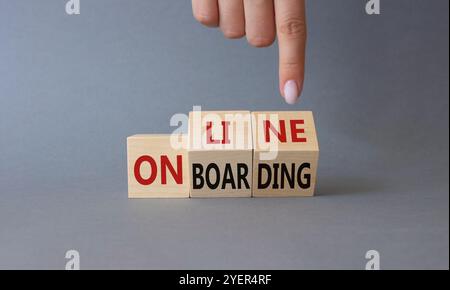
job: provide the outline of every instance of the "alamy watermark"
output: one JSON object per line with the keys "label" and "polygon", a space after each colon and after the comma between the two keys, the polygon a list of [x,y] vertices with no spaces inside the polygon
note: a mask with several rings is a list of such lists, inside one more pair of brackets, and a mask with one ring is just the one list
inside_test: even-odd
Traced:
{"label": "alamy watermark", "polygon": [[[170,120],[170,125],[175,128],[171,135],[170,144],[173,149],[177,150],[181,149],[202,150],[250,150],[255,146],[260,150],[260,160],[272,160],[276,159],[279,149],[279,143],[277,138],[267,138],[271,132],[275,137],[286,132],[285,122],[279,120],[279,115],[275,113],[269,113],[253,115],[248,112],[222,112],[202,111],[201,106],[194,106],[190,115],[179,113],[173,115]],[[265,129],[265,134],[252,134],[256,127]],[[293,132],[304,132],[296,126],[299,124],[294,124]],[[188,130],[191,130],[188,135]]]}
{"label": "alamy watermark", "polygon": [[[380,0],[365,0],[363,1],[367,1],[365,7],[365,12],[369,15],[379,15],[381,12],[381,7]],[[68,0],[65,6],[65,10],[68,15],[80,15],[80,0]]]}
{"label": "alamy watermark", "polygon": [[[365,270],[379,270],[381,269],[380,264],[380,255],[379,251],[372,249],[373,250],[368,250],[365,255],[366,262],[365,266]],[[66,252],[65,256],[66,262],[65,266],[65,270],[80,270],[80,255],[79,251],[72,249]]]}
{"label": "alamy watermark", "polygon": [[67,259],[65,266],[65,270],[80,270],[80,256],[79,251],[71,249],[73,250],[68,250],[65,255],[66,261]]}
{"label": "alamy watermark", "polygon": [[380,0],[371,0],[367,2],[366,5],[365,9],[367,14],[370,15],[378,15],[381,13]]}
{"label": "alamy watermark", "polygon": [[368,260],[365,267],[365,270],[380,270],[380,253],[376,250],[371,250],[367,251],[365,256],[366,260]]}

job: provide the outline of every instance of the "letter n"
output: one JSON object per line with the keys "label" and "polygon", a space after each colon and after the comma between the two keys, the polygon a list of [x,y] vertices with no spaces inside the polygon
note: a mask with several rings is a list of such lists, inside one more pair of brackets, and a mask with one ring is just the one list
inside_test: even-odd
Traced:
{"label": "letter n", "polygon": [[172,176],[177,184],[183,184],[182,163],[182,157],[181,155],[177,155],[177,167],[176,171],[175,169],[170,161],[166,155],[162,155],[161,158],[161,184],[167,184],[167,170],[168,168]]}

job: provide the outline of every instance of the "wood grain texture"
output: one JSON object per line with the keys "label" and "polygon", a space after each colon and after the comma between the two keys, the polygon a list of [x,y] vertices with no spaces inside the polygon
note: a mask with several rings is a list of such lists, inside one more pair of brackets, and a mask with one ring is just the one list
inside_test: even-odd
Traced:
{"label": "wood grain texture", "polygon": [[[189,148],[188,153],[189,157],[190,193],[190,197],[250,197],[252,184],[252,152],[251,115],[249,111],[203,111],[201,112],[191,112],[189,118],[190,122],[189,127]],[[209,132],[208,136],[208,122],[211,122]],[[208,139],[216,144],[207,143]],[[200,172],[200,166],[203,174],[195,174]],[[229,122],[223,126],[223,122]],[[223,131],[226,126],[226,133]],[[226,139],[228,142],[221,142]],[[201,187],[199,183],[203,183]]]}
{"label": "wood grain texture", "polygon": [[[128,198],[189,198],[189,181],[187,153],[185,148],[176,149],[172,147],[170,141],[171,135],[157,134],[141,134],[127,137],[128,180]],[[135,169],[136,163],[142,156],[146,156],[140,164],[139,171],[142,179],[149,181],[152,174],[155,174],[154,181],[150,184],[140,184],[135,174]],[[186,148],[187,146],[187,136],[184,135],[179,137]],[[153,158],[155,167],[152,168],[149,157]],[[179,169],[177,162],[177,158],[181,158],[181,165]],[[165,171],[165,184],[162,184],[163,178],[163,171]],[[175,174],[170,171],[169,166],[170,165]],[[181,169],[181,179],[179,175]],[[165,156],[162,160],[161,156]]]}
{"label": "wood grain texture", "polygon": [[289,112],[252,112],[252,119],[253,143],[254,147],[253,156],[253,187],[252,196],[257,197],[279,197],[302,196],[313,196],[315,187],[319,154],[319,149],[313,116],[311,112],[291,111]]}

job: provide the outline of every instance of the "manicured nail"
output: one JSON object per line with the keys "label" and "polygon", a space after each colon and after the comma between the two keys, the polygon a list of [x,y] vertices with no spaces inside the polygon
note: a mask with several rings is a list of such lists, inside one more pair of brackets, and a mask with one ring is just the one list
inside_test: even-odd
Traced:
{"label": "manicured nail", "polygon": [[289,80],[285,83],[284,88],[284,95],[285,101],[289,104],[294,104],[298,101],[299,95],[299,90],[296,81],[292,80]]}

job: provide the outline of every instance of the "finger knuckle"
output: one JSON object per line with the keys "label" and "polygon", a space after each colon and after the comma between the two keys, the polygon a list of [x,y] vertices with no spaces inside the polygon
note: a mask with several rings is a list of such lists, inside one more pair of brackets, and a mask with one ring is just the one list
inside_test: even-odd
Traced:
{"label": "finger knuckle", "polygon": [[280,64],[283,68],[283,69],[287,70],[291,70],[296,71],[298,70],[301,63],[297,60],[283,60]]}
{"label": "finger knuckle", "polygon": [[274,41],[274,39],[273,37],[255,36],[249,36],[247,40],[248,40],[249,44],[255,47],[267,47],[271,45]]}
{"label": "finger knuckle", "polygon": [[235,39],[242,38],[244,36],[244,32],[240,30],[226,29],[222,29],[222,31],[225,37],[229,39]]}
{"label": "finger knuckle", "polygon": [[287,59],[280,61],[280,71],[285,72],[283,73],[291,74],[297,76],[298,79],[304,79],[305,70],[304,65],[304,63],[300,60]]}
{"label": "finger knuckle", "polygon": [[202,13],[198,13],[194,15],[195,19],[200,23],[206,26],[212,26],[216,25],[216,20],[214,16],[209,14]]}
{"label": "finger knuckle", "polygon": [[286,17],[286,19],[280,22],[279,29],[280,34],[286,37],[293,38],[306,38],[307,31],[306,26],[306,22],[300,18],[298,17]]}

